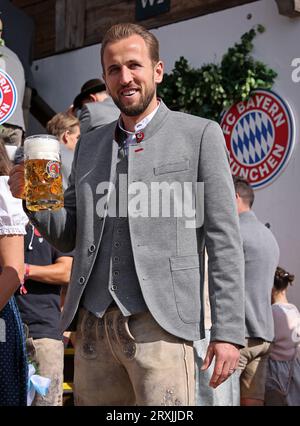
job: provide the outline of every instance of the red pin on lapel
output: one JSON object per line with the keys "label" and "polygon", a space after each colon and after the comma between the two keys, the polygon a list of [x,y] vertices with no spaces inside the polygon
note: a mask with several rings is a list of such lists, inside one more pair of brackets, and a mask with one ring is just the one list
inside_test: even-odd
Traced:
{"label": "red pin on lapel", "polygon": [[136,137],[137,143],[140,143],[144,138],[144,133],[142,132],[138,132],[137,134],[136,132]]}

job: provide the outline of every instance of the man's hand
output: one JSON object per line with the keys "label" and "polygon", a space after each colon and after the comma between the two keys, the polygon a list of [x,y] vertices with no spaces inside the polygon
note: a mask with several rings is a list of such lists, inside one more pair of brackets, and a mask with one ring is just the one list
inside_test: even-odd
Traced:
{"label": "man's hand", "polygon": [[225,381],[236,369],[238,365],[240,354],[240,352],[236,345],[226,342],[214,341],[209,344],[204,362],[200,370],[206,370],[210,365],[215,356],[215,365],[213,373],[209,385],[214,388],[215,388]]}
{"label": "man's hand", "polygon": [[24,163],[21,163],[13,167],[10,173],[8,183],[13,196],[16,198],[20,198],[24,199],[25,197],[25,189],[24,168]]}

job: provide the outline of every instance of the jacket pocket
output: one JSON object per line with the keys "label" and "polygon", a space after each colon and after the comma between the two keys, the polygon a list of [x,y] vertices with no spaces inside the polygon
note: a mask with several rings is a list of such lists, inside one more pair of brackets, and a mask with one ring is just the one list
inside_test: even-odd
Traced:
{"label": "jacket pocket", "polygon": [[201,309],[200,296],[200,255],[194,255],[190,256],[170,257],[170,264],[174,294],[178,313],[183,322],[190,323],[200,322],[200,313]]}
{"label": "jacket pocket", "polygon": [[164,165],[157,167],[154,168],[154,173],[155,175],[159,175],[169,173],[182,171],[190,169],[189,168],[189,159],[174,163],[172,163],[164,164]]}

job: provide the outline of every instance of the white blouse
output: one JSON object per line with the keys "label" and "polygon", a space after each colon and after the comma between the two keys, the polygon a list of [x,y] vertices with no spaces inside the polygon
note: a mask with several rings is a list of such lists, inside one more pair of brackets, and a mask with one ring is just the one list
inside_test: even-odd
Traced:
{"label": "white blouse", "polygon": [[272,305],[275,333],[275,337],[270,349],[269,354],[270,358],[277,361],[288,361],[293,359],[296,354],[300,359],[300,313],[295,305],[288,303],[281,303],[279,302]]}
{"label": "white blouse", "polygon": [[0,235],[26,235],[25,227],[28,221],[28,217],[26,215],[23,210],[22,204],[22,200],[13,197],[10,191],[8,184],[8,176],[0,176]]}

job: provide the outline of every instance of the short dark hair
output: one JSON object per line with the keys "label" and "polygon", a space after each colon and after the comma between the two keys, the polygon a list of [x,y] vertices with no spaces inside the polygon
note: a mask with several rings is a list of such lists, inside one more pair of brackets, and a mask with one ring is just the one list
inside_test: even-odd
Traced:
{"label": "short dark hair", "polygon": [[288,287],[289,284],[292,285],[295,277],[291,274],[286,271],[282,268],[278,266],[275,273],[274,282],[274,286],[275,290],[279,291],[284,290]]}
{"label": "short dark hair", "polygon": [[149,51],[150,58],[153,64],[155,64],[160,60],[159,55],[159,43],[157,38],[150,32],[142,26],[136,24],[130,23],[122,23],[111,26],[105,34],[102,41],[101,50],[101,62],[104,74],[105,70],[103,61],[104,51],[107,44],[119,41],[130,37],[134,35],[138,35],[143,38],[147,47],[148,47]]}
{"label": "short dark hair", "polygon": [[241,177],[237,176],[233,176],[233,180],[236,194],[238,194],[247,205],[251,208],[253,204],[254,200],[254,193],[253,189],[247,180]]}

